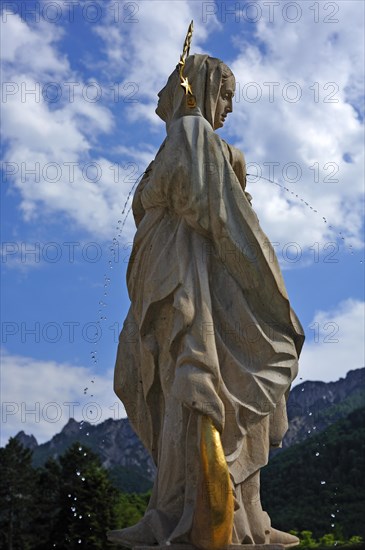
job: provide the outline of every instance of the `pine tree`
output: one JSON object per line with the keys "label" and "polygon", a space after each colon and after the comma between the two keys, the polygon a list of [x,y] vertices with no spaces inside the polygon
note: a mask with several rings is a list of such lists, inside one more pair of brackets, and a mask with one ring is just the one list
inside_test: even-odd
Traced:
{"label": "pine tree", "polygon": [[36,537],[36,545],[33,550],[51,550],[55,534],[54,533],[60,511],[61,474],[61,468],[58,462],[50,458],[43,467],[37,470],[36,507],[36,515],[34,521],[34,530]]}
{"label": "pine tree", "polygon": [[85,549],[90,550],[104,550],[110,546],[107,542],[106,535],[107,530],[115,528],[115,506],[118,493],[111,485],[106,471],[101,466],[99,458],[89,449],[76,442],[60,459],[61,469],[61,479],[58,521],[54,531],[54,539],[49,546],[61,550]]}
{"label": "pine tree", "polygon": [[9,550],[27,550],[32,548],[34,540],[32,533],[32,522],[35,510],[35,498],[36,474],[31,464],[32,458],[32,451],[23,447],[16,439],[11,438],[5,448],[0,448],[0,537],[2,548]]}

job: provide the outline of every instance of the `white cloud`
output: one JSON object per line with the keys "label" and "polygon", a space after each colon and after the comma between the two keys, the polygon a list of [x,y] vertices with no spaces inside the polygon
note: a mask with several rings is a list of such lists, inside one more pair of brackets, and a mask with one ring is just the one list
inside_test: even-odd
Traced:
{"label": "white cloud", "polygon": [[16,63],[20,71],[31,67],[33,74],[42,77],[45,73],[52,74],[61,74],[65,75],[69,70],[69,65],[65,56],[61,56],[54,50],[53,43],[57,42],[63,35],[62,29],[54,25],[50,25],[41,19],[37,24],[37,30],[28,25],[18,16],[14,14],[3,18],[0,23],[3,38],[1,43],[2,49],[2,58],[3,62]]}
{"label": "white cloud", "polygon": [[[247,162],[258,164],[264,177],[276,180],[295,194],[287,193],[271,183],[262,180],[249,185],[254,207],[271,240],[280,242],[295,241],[303,248],[311,246],[315,242],[335,241],[341,229],[348,247],[362,248],[362,223],[361,200],[364,176],[363,125],[358,116],[362,101],[360,83],[363,79],[362,22],[364,5],[358,2],[339,2],[338,23],[330,24],[322,21],[327,14],[321,9],[318,23],[314,23],[314,14],[307,3],[301,4],[302,16],[295,24],[285,20],[279,6],[272,24],[263,16],[257,24],[256,33],[260,46],[247,43],[238,33],[234,41],[240,51],[238,56],[229,62],[238,82],[233,116],[231,115],[227,128],[236,145],[245,152]],[[288,169],[287,163],[294,163],[301,173],[299,181],[294,183],[296,168]],[[268,163],[279,162],[270,174]],[[297,93],[302,97],[296,102],[291,102]],[[315,214],[300,198],[319,212]],[[259,101],[250,102],[257,95]],[[335,226],[333,231],[329,229],[329,225]],[[250,172],[256,173],[254,166]]]}
{"label": "white cloud", "polygon": [[[8,16],[2,30],[7,45],[4,54],[4,79],[6,83],[3,110],[3,133],[7,146],[4,159],[6,181],[11,181],[21,195],[20,208],[26,221],[41,221],[60,213],[65,214],[71,223],[102,239],[112,239],[116,234],[116,228],[133,183],[153,157],[152,147],[147,146],[138,151],[129,143],[111,148],[111,153],[118,156],[119,167],[101,154],[103,134],[112,132],[115,124],[111,109],[111,95],[107,88],[118,76],[122,78],[121,89],[129,94],[128,82],[138,82],[139,101],[127,110],[135,120],[139,113],[152,113],[156,124],[157,118],[154,114],[157,92],[177,63],[186,31],[186,21],[199,13],[199,6],[182,0],[169,6],[169,18],[166,19],[166,2],[145,2],[138,6],[138,26],[129,21],[133,18],[126,12],[124,3],[120,3],[120,13],[129,19],[127,24],[112,23],[114,15],[112,10],[106,10],[104,18],[107,24],[91,27],[105,42],[106,61],[101,63],[99,55],[93,64],[96,72],[104,69],[105,82],[101,83],[91,77],[87,80],[72,68],[73,58],[68,59],[61,51],[60,39],[65,37],[66,30],[42,20],[36,25],[29,25],[17,15]],[[102,90],[105,101],[92,102],[85,99],[85,90],[89,84],[91,95],[98,90],[91,87],[94,80]],[[135,230],[133,218],[130,214],[123,230],[123,240],[131,241]],[[206,38],[207,31],[203,27],[196,32],[197,40]],[[130,160],[138,168],[130,173]],[[53,103],[48,100],[58,94],[60,99]],[[181,35],[181,41],[175,40],[176,34]],[[146,106],[141,99],[152,102]]]}
{"label": "white cloud", "polygon": [[[295,242],[306,252],[315,243],[335,242],[341,229],[347,247],[362,248],[361,232],[362,222],[360,194],[363,190],[363,126],[358,117],[362,96],[363,55],[362,48],[362,6],[357,2],[339,2],[338,23],[327,23],[324,18],[336,20],[337,15],[321,7],[318,15],[306,5],[301,6],[302,16],[294,25],[286,20],[280,7],[276,9],[273,23],[269,24],[268,9],[262,2],[262,14],[256,27],[257,45],[245,40],[241,25],[229,25],[229,30],[237,33],[231,38],[239,52],[236,58],[227,61],[237,77],[237,90],[233,114],[226,125],[233,142],[245,152],[247,162],[259,164],[263,177],[273,178],[291,191],[287,192],[262,179],[248,185],[254,198],[253,205],[271,240],[282,243]],[[166,17],[166,2],[142,2],[137,23],[121,28],[118,35],[114,26],[109,23],[95,30],[104,41],[109,67],[122,72],[128,65],[128,75],[122,82],[133,81],[139,86],[139,101],[128,114],[129,121],[144,120],[155,126],[159,122],[154,112],[156,92],[164,83],[179,55],[181,47],[175,36],[184,36],[186,21],[192,17],[196,20],[192,51],[201,51],[200,46],[219,25],[220,10],[201,25],[202,2],[175,2],[169,6],[169,17]],[[257,103],[248,101],[257,89],[263,95]],[[268,163],[279,163],[271,174]],[[299,101],[291,102],[297,91],[301,96]],[[292,184],[298,167],[300,179]],[[257,86],[250,89],[244,88],[250,82]],[[307,265],[308,258],[297,264]],[[227,16],[227,22],[232,22],[232,17]],[[271,102],[268,94],[274,94]]]}
{"label": "white cloud", "polygon": [[125,415],[124,408],[113,392],[113,374],[111,370],[104,374],[99,374],[94,368],[76,366],[66,363],[59,363],[52,360],[46,361],[22,356],[12,355],[3,350],[2,359],[2,385],[1,390],[2,422],[1,445],[5,444],[10,436],[14,436],[21,430],[28,434],[33,434],[40,443],[46,441],[62,429],[71,416],[79,421],[83,420],[92,423],[97,423],[110,418],[119,418]]}
{"label": "white cloud", "polygon": [[[204,42],[212,31],[217,29],[219,25],[216,17],[209,17],[204,25],[200,24],[202,16],[202,3],[185,0],[180,0],[168,3],[163,0],[155,0],[151,2],[146,1],[138,4],[138,11],[132,16],[129,24],[121,25],[114,22],[112,13],[103,25],[98,26],[93,29],[104,42],[106,74],[119,75],[123,85],[132,82],[138,86],[138,97],[143,101],[138,101],[128,113],[129,120],[146,119],[153,125],[161,124],[154,113],[157,101],[157,93],[165,84],[168,77],[176,66],[181,54],[183,43],[187,30],[187,24],[193,19],[195,23],[192,52],[200,53]],[[119,0],[121,13],[125,7],[125,3]]]}
{"label": "white cloud", "polygon": [[[362,216],[359,195],[363,189],[363,125],[358,117],[362,94],[362,3],[347,1],[339,3],[338,24],[323,23],[327,12],[321,11],[318,24],[313,22],[314,12],[302,4],[302,18],[295,25],[284,20],[281,9],[276,10],[275,21],[269,25],[267,16],[260,19],[256,27],[257,45],[246,41],[243,23],[230,25],[232,18],[227,16],[227,27],[238,54],[228,61],[236,75],[238,84],[233,114],[228,121],[226,130],[232,142],[245,152],[247,163],[260,165],[263,177],[271,177],[267,163],[278,162],[273,178],[292,190],[291,194],[264,180],[249,184],[248,189],[253,196],[253,205],[270,240],[282,243],[295,242],[305,251],[314,243],[333,242],[341,229],[347,247],[362,248]],[[123,177],[117,181],[107,155],[101,152],[104,134],[111,134],[116,127],[110,103],[85,101],[82,91],[92,79],[81,78],[61,49],[59,41],[65,31],[44,21],[36,26],[29,26],[16,15],[6,21],[5,80],[19,85],[19,92],[8,96],[3,108],[3,133],[8,146],[5,159],[15,171],[14,183],[21,195],[21,208],[27,221],[64,212],[74,224],[101,238],[111,239],[132,184]],[[130,160],[136,162],[141,173],[153,154],[152,147],[135,142],[133,122],[149,122],[150,137],[161,122],[155,114],[156,95],[178,60],[186,30],[186,22],[193,18],[195,22],[192,52],[206,51],[204,44],[214,31],[226,27],[219,19],[219,13],[202,22],[202,3],[183,0],[170,3],[159,1],[138,3],[138,12],[126,13],[124,2],[120,2],[120,13],[132,21],[113,22],[113,10],[107,10],[101,24],[89,27],[101,39],[104,49],[104,60],[98,55],[93,64],[106,86],[119,80],[121,88],[133,81],[137,87],[138,100],[131,109],[122,104],[126,142],[111,148],[110,154],[122,154],[124,163]],[[21,87],[32,89],[38,82],[42,85],[52,80],[59,82],[76,82],[74,102],[64,100],[55,105],[42,100],[36,103],[31,95],[21,102]],[[262,99],[254,104],[244,99],[244,85],[255,82],[262,90]],[[303,95],[296,104],[284,99],[282,94],[292,97],[296,87],[284,88],[293,81]],[[295,168],[288,169],[288,163],[294,163],[301,171],[301,177],[297,183],[285,182],[285,175],[292,179]],[[22,173],[31,168],[38,162],[41,170],[39,181]],[[90,162],[97,162],[100,178],[93,180],[93,169],[85,170]],[[128,240],[134,234],[134,226],[131,215],[125,227]],[[56,168],[47,169],[48,163],[57,163],[61,173],[59,181],[52,181]],[[269,83],[279,83],[274,89],[274,102],[269,102]],[[70,178],[70,163],[74,163],[74,179]],[[331,93],[338,103],[326,103]],[[295,266],[306,265],[306,258]]]}
{"label": "white cloud", "polygon": [[294,383],[308,380],[321,380],[325,382],[334,381],[345,376],[349,370],[360,368],[364,366],[364,351],[365,303],[357,300],[349,299],[343,301],[330,311],[317,311],[312,321],[306,329],[306,340],[300,360],[299,367],[299,376]]}
{"label": "white cloud", "polygon": [[[3,25],[3,35],[8,46],[5,52],[4,77],[6,84],[2,115],[2,129],[7,147],[4,157],[5,180],[13,184],[21,196],[20,206],[25,220],[43,220],[48,216],[63,213],[75,224],[100,238],[111,239],[115,233],[115,228],[128,192],[128,183],[116,173],[112,162],[100,155],[92,154],[92,148],[98,146],[101,134],[112,132],[114,121],[111,111],[100,102],[87,101],[87,94],[93,94],[97,90],[90,81],[85,81],[71,69],[68,60],[57,50],[57,42],[63,34],[55,26],[43,21],[36,26],[29,26],[16,15],[11,15]],[[59,101],[52,103],[44,98],[60,94]],[[56,85],[48,87],[50,82]]]}

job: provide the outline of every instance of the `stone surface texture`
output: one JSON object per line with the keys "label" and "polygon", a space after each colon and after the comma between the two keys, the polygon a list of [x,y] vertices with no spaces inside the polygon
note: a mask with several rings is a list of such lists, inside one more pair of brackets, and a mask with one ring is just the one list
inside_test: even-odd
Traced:
{"label": "stone surface texture", "polygon": [[[196,106],[189,109],[176,70],[171,74],[160,98],[156,113],[166,122],[167,136],[135,191],[133,209],[137,228],[127,274],[127,282],[131,305],[120,336],[115,370],[114,389],[125,405],[130,422],[156,463],[157,473],[148,510],[138,525],[110,534],[123,545],[133,547],[171,542],[171,549],[176,541],[192,542],[190,537],[197,519],[194,514],[208,502],[206,531],[200,530],[202,540],[198,547],[213,550],[209,536],[221,528],[217,523],[227,498],[226,490],[218,491],[219,479],[206,479],[203,472],[214,471],[210,464],[202,466],[201,447],[202,417],[207,416],[220,435],[235,504],[232,530],[232,548],[271,543],[297,544],[297,538],[272,530],[269,515],[261,508],[259,473],[268,460],[270,446],[278,448],[287,429],[286,400],[291,383],[297,374],[298,358],[304,339],[302,327],[291,307],[275,253],[251,205],[251,196],[246,191],[246,169],[243,154],[220,138],[215,131],[232,109],[233,74],[220,60],[201,54],[187,57],[185,72],[196,98]],[[214,483],[214,497],[209,483]]]}

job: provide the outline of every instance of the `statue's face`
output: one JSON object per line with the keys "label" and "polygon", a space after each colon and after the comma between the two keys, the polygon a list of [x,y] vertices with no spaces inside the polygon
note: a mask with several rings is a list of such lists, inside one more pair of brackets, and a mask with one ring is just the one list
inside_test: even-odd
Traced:
{"label": "statue's face", "polygon": [[157,105],[156,110],[155,109],[156,114],[160,115],[162,113],[158,111],[161,111],[161,96],[163,96],[164,91],[166,88],[166,86],[160,90],[157,95],[158,95],[158,101]]}
{"label": "statue's face", "polygon": [[171,109],[172,98],[170,97],[171,93],[171,89],[174,89],[175,85],[175,80],[176,82],[178,78],[177,71],[174,71],[169,77],[165,86],[157,94],[159,99],[157,105],[157,107],[155,111],[157,115],[161,118],[166,121],[169,115],[171,116],[171,113],[169,112]]}
{"label": "statue's face", "polygon": [[233,75],[224,80],[223,84],[222,84],[216,108],[214,120],[214,130],[223,127],[225,120],[228,114],[232,112],[232,99],[234,95],[235,89],[235,79]]}

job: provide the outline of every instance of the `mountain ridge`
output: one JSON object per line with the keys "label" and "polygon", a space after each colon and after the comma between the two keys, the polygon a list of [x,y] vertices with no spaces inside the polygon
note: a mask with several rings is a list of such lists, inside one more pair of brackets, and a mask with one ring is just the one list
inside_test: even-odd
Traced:
{"label": "mountain ridge", "polygon": [[[103,466],[110,471],[116,485],[125,490],[147,490],[153,481],[156,469],[151,457],[133,430],[127,418],[115,420],[111,418],[99,424],[91,424],[85,421],[78,422],[71,417],[62,430],[47,442],[38,445],[34,436],[19,432],[14,438],[33,451],[33,466],[42,466],[48,458],[58,459],[72,443],[77,442],[91,448],[100,458]],[[348,371],[346,377],[334,382],[306,381],[296,386],[291,390],[287,406],[289,423],[289,428],[283,442],[283,450],[306,440],[313,435],[319,433],[354,410],[365,405],[365,368]]]}

